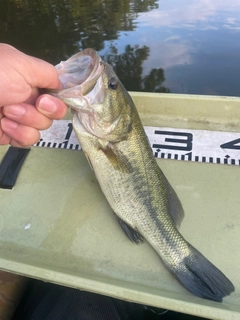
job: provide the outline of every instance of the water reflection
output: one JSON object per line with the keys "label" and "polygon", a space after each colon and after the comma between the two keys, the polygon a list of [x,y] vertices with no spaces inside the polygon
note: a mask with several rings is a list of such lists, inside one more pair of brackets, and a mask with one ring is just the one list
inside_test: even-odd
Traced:
{"label": "water reflection", "polygon": [[228,2],[201,0],[101,0],[92,1],[82,0],[61,0],[57,1],[49,0],[0,0],[0,41],[9,43],[28,53],[44,59],[54,64],[87,47],[93,47],[103,56],[113,63],[118,75],[128,90],[205,94],[232,95],[239,95],[240,69],[239,57],[240,45],[240,0],[229,0]]}
{"label": "water reflection", "polygon": [[157,69],[155,68],[151,69],[148,75],[143,76],[143,62],[148,58],[150,51],[149,47],[145,46],[142,47],[127,45],[124,52],[122,54],[118,54],[117,48],[113,46],[110,46],[111,52],[103,57],[103,59],[112,65],[118,76],[124,84],[128,90],[135,91],[160,92],[170,92],[170,90],[166,88],[162,85],[165,80],[164,71],[162,68]]}
{"label": "water reflection", "polygon": [[90,3],[88,0],[77,0],[59,1],[47,0],[43,1],[39,0],[30,1],[26,0],[2,0],[0,4],[0,36],[1,42],[11,43],[20,49],[26,51],[31,54],[46,59],[52,63],[56,63],[70,56],[74,53],[87,47],[93,47],[98,51],[104,48],[104,41],[118,39],[118,31],[133,31],[136,27],[136,18],[138,12],[148,11],[158,7],[157,1],[149,0],[140,1],[120,0],[116,0],[94,1]]}
{"label": "water reflection", "polygon": [[[144,31],[142,34],[147,34],[151,55],[144,67],[144,72],[148,73],[150,69],[158,63],[165,71],[166,80],[165,85],[171,89],[171,92],[184,93],[226,95],[234,95],[239,96],[240,66],[239,54],[240,48],[240,0],[230,0],[226,2],[215,0],[210,1],[204,0],[197,1],[188,0],[182,1],[170,0],[160,2],[160,9],[151,11],[147,14],[139,14],[138,21]],[[156,41],[157,33],[159,34],[158,41]]]}
{"label": "water reflection", "polygon": [[199,0],[201,1],[191,0],[180,1],[172,0],[161,1],[161,10],[156,10],[147,16],[145,15],[140,15],[138,20],[145,26],[158,27],[166,26],[181,29],[215,30],[224,29],[240,30],[240,22],[239,18],[240,2],[237,0],[222,1],[216,0]]}

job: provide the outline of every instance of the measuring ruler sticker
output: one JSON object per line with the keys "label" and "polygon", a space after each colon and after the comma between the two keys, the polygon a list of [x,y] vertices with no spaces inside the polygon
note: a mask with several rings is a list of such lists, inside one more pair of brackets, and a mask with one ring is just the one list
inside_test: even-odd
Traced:
{"label": "measuring ruler sticker", "polygon": [[81,148],[78,141],[73,129],[72,122],[68,120],[54,120],[52,126],[47,130],[41,131],[41,139],[33,146],[43,147],[58,148],[67,149],[71,149],[80,150]]}
{"label": "measuring ruler sticker", "polygon": [[150,142],[155,157],[159,158],[180,160],[187,161],[201,162],[236,165],[240,165],[240,133],[230,132],[199,130],[167,128],[144,127]]}
{"label": "measuring ruler sticker", "polygon": [[[211,163],[235,165],[240,165],[240,133],[230,132],[199,130],[172,128],[144,127],[146,133],[153,151],[154,156],[158,158]],[[81,150],[81,148],[73,129],[72,122],[68,120],[55,120],[49,129],[41,132],[41,140],[34,146]]]}

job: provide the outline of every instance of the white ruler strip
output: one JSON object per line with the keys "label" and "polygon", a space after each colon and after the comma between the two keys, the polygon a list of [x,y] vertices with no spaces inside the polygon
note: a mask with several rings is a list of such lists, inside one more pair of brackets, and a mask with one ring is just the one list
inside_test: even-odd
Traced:
{"label": "white ruler strip", "polygon": [[[188,161],[214,163],[236,165],[240,165],[240,133],[215,131],[185,129],[149,127],[144,127],[152,148],[154,156],[160,158]],[[41,132],[41,140],[34,146],[71,149],[81,149],[79,143],[73,130],[71,121],[67,120],[55,121],[50,129]]]}

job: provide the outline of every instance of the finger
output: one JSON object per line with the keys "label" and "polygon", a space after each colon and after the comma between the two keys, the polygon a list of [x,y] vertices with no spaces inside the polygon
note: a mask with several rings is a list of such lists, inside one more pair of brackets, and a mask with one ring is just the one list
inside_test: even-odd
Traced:
{"label": "finger", "polygon": [[36,101],[37,97],[38,99],[39,93],[39,89],[35,87],[36,88],[32,88],[32,90],[31,94],[28,99],[23,102],[28,103],[34,105]]}
{"label": "finger", "polygon": [[10,139],[9,143],[7,143],[13,146],[13,147],[24,148],[31,147],[31,145],[23,145],[21,144],[17,141],[13,139]]}
{"label": "finger", "polygon": [[0,145],[4,145],[9,144],[10,140],[9,136],[3,132],[1,128],[2,128],[1,121],[3,120],[1,120],[4,116],[3,111],[2,113],[3,107],[0,107]]}
{"label": "finger", "polygon": [[47,94],[42,94],[36,101],[36,106],[37,110],[48,117],[52,119],[57,119],[57,120],[62,118],[66,115],[67,111],[67,107],[62,101],[57,98]]}
{"label": "finger", "polygon": [[11,138],[5,133],[1,130],[0,131],[0,146],[2,145],[6,145],[10,143]]}
{"label": "finger", "polygon": [[49,128],[52,124],[53,120],[39,112],[38,111],[34,106],[26,103],[20,103],[22,104],[11,105],[3,107],[3,112],[6,117],[20,124],[27,126],[32,127],[39,130],[43,130]]}
{"label": "finger", "polygon": [[8,45],[4,44],[0,44],[1,71],[3,75],[0,79],[0,90],[1,104],[4,105],[23,102],[31,96],[32,88],[48,88],[59,89],[63,87],[58,77],[57,71],[55,67],[46,61],[27,55]]}
{"label": "finger", "polygon": [[15,141],[20,144],[18,145],[25,146],[29,146],[38,142],[40,138],[40,134],[38,130],[34,128],[20,124],[9,119],[5,117],[1,119],[1,126],[3,131],[6,135],[10,137],[11,141]]}

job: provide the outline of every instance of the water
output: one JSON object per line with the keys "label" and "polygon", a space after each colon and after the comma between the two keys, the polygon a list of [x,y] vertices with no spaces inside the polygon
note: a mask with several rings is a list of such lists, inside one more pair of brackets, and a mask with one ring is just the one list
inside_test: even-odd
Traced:
{"label": "water", "polygon": [[49,0],[0,0],[0,41],[11,44],[23,51],[46,60],[54,64],[69,57],[75,53],[87,47],[94,47],[108,61],[113,65],[119,77],[128,90],[156,92],[165,92],[195,94],[206,94],[239,96],[240,70],[240,0],[230,0],[226,2],[215,0],[164,0],[160,1],[148,0],[98,0],[94,1],[78,0],[61,0],[57,1]]}

